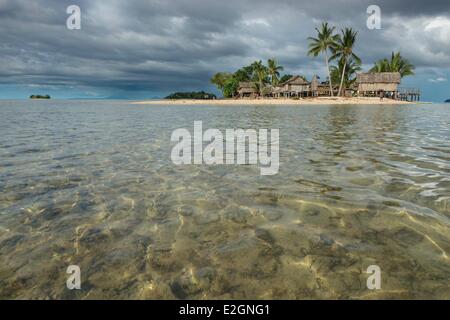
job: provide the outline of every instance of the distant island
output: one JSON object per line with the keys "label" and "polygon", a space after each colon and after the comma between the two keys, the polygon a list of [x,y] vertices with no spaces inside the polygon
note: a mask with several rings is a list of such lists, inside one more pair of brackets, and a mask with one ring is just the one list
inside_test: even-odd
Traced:
{"label": "distant island", "polygon": [[450,103],[450,99],[446,99],[448,100],[445,100],[445,103]]}
{"label": "distant island", "polygon": [[173,93],[164,98],[167,99],[188,99],[203,100],[207,100],[216,99],[217,98],[215,94],[208,93],[203,91],[199,91],[201,92],[179,92]]}
{"label": "distant island", "polygon": [[30,99],[51,99],[50,95],[32,95],[31,94]]}

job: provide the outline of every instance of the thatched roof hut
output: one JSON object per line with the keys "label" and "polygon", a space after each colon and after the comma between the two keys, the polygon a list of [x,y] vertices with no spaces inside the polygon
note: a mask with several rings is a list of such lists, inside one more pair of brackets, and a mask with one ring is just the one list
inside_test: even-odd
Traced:
{"label": "thatched roof hut", "polygon": [[273,92],[277,96],[283,96],[287,97],[296,96],[302,96],[307,95],[310,91],[310,83],[300,76],[294,76],[286,81],[278,85],[278,86]]}
{"label": "thatched roof hut", "polygon": [[256,95],[257,91],[253,82],[240,82],[239,85],[238,89],[238,93],[239,97],[252,97]]}
{"label": "thatched roof hut", "polygon": [[376,92],[380,91],[391,92],[396,92],[401,81],[401,77],[400,73],[396,72],[383,72],[379,73],[364,73],[358,74],[356,82],[358,86],[358,92]]}
{"label": "thatched roof hut", "polygon": [[286,81],[280,84],[279,86],[292,85],[308,85],[309,83],[302,77],[297,75],[292,77]]}
{"label": "thatched roof hut", "polygon": [[381,72],[379,73],[363,73],[357,74],[357,83],[395,83],[400,84],[401,80],[401,76],[399,72]]}

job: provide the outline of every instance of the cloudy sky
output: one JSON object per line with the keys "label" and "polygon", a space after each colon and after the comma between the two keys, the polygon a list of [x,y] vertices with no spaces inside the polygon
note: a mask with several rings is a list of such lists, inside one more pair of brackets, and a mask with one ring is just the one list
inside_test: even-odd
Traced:
{"label": "cloudy sky", "polygon": [[[276,57],[287,73],[311,76],[316,73],[325,78],[324,59],[307,57],[307,37],[315,34],[314,27],[327,20],[339,29],[349,26],[358,29],[359,35],[356,52],[363,59],[364,69],[368,70],[375,60],[385,57],[398,50],[417,67],[416,76],[405,78],[401,86],[421,87],[425,100],[441,101],[450,97],[450,0],[307,0],[254,0],[82,0],[0,0],[0,99],[25,98],[34,93],[48,93],[57,98],[125,98],[138,99],[164,96],[172,91],[215,90],[209,82],[211,75],[219,71],[232,71],[255,60]],[[382,9],[382,30],[370,30],[366,27],[367,7],[373,3]],[[78,5],[81,9],[81,30],[68,30],[66,26],[67,15],[66,10],[69,5]]]}

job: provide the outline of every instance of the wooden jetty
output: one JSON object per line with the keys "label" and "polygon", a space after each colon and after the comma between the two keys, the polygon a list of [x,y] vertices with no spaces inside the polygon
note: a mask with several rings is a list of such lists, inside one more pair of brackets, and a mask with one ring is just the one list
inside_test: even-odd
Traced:
{"label": "wooden jetty", "polygon": [[398,89],[397,96],[399,100],[405,101],[409,101],[413,102],[414,101],[420,101],[420,97],[421,93],[420,89],[416,88],[405,88],[399,87]]}

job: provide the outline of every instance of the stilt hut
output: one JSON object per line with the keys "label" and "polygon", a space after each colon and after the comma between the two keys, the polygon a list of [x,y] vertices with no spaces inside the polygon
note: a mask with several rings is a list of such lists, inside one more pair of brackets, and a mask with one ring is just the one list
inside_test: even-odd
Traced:
{"label": "stilt hut", "polygon": [[238,93],[238,97],[241,98],[253,98],[257,96],[257,91],[253,82],[240,82],[239,84]]}
{"label": "stilt hut", "polygon": [[294,97],[303,97],[308,96],[311,91],[310,87],[310,83],[300,76],[294,76],[283,83],[280,84],[277,88],[273,90],[273,95],[276,97],[287,97],[285,98]]}
{"label": "stilt hut", "polygon": [[394,98],[397,96],[398,90],[398,86],[401,81],[401,77],[400,73],[396,72],[382,72],[380,73],[362,73],[357,75],[358,96],[379,96],[380,93],[383,93]]}
{"label": "stilt hut", "polygon": [[[317,96],[331,96],[330,87],[329,82],[327,81],[323,82],[321,82],[318,86],[317,92]],[[333,86],[333,94],[335,97],[338,93],[338,88],[337,86]]]}

